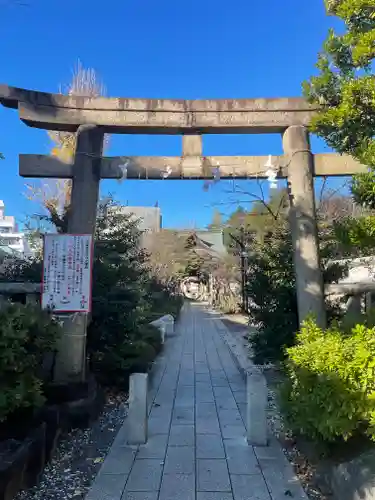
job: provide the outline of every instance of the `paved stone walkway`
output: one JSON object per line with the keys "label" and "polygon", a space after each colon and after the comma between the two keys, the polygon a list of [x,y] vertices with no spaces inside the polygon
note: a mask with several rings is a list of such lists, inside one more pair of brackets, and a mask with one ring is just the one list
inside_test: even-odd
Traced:
{"label": "paved stone walkway", "polygon": [[126,422],[119,432],[109,453],[85,500],[284,500],[289,497],[298,500],[307,499],[289,464],[277,442],[271,438],[270,446],[264,448],[248,446],[245,438],[246,386],[221,335],[224,325],[201,306],[185,304],[175,335],[167,340],[163,354],[158,360],[153,371],[150,394],[149,440],[146,445],[134,448],[126,447]]}

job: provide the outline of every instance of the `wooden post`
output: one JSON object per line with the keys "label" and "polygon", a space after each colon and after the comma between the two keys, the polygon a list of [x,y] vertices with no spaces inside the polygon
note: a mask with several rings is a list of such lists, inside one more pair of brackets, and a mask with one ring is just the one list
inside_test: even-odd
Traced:
{"label": "wooden post", "polygon": [[287,160],[290,207],[290,221],[293,244],[298,306],[299,323],[305,320],[308,315],[312,313],[320,327],[326,327],[326,317],[322,271],[320,265],[318,232],[316,219],[313,177],[313,156],[311,152],[307,128],[300,126],[290,126],[283,135],[283,145]]}
{"label": "wooden post", "polygon": [[[75,155],[73,167],[73,176],[72,193],[68,224],[68,234],[94,234],[95,230],[100,179],[100,169],[104,135],[102,129],[93,125],[81,125],[78,130]],[[68,316],[61,316],[60,319],[63,323],[64,332],[60,342],[55,367],[55,383],[67,383],[73,381],[80,381],[85,380],[87,313],[75,313]]]}

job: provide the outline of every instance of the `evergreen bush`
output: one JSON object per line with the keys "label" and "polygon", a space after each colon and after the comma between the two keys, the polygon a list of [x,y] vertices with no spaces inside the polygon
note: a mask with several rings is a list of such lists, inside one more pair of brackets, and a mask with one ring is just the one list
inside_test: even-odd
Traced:
{"label": "evergreen bush", "polygon": [[348,333],[339,328],[337,324],[325,330],[318,328],[313,320],[309,319],[304,324],[297,336],[297,344],[287,349],[288,360],[285,364],[287,377],[281,391],[281,407],[287,421],[293,430],[310,438],[330,442],[340,439],[346,440],[356,434],[363,431],[375,440],[375,328],[369,328],[364,325],[357,325]]}
{"label": "evergreen bush", "polygon": [[[249,299],[250,318],[255,328],[249,336],[249,340],[255,362],[260,364],[266,362],[271,362],[283,360],[285,356],[285,348],[294,345],[298,328],[298,314],[295,273],[293,258],[293,249],[290,230],[286,222],[280,221],[279,227],[270,232],[266,241],[262,242],[253,242],[252,251],[248,260],[247,285],[247,295]],[[346,266],[327,263],[332,251],[332,243],[327,239],[322,238],[321,253],[325,260],[323,275],[324,283],[330,283],[336,281],[346,273]],[[340,317],[339,304],[326,302],[326,306],[328,323]]]}
{"label": "evergreen bush", "polygon": [[45,355],[53,352],[60,333],[60,327],[48,312],[41,310],[39,306],[15,304],[10,304],[0,310],[0,422],[6,419],[8,415],[19,409],[39,407],[44,403],[43,390],[43,382],[40,369],[43,363]]}

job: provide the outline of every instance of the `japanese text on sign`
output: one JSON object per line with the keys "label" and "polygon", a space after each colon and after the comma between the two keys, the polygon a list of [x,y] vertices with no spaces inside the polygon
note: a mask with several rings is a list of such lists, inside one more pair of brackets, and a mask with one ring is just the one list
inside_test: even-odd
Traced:
{"label": "japanese text on sign", "polygon": [[91,308],[91,282],[92,260],[92,235],[49,234],[44,236],[43,284],[42,297],[42,308],[50,308],[57,312],[90,312]]}

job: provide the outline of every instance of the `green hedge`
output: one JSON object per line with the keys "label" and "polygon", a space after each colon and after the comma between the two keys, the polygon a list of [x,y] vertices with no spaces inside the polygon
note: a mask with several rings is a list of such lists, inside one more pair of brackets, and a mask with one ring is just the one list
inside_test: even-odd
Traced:
{"label": "green hedge", "polygon": [[348,333],[335,326],[323,331],[311,320],[307,320],[297,336],[297,345],[286,350],[289,358],[286,364],[287,379],[281,390],[281,407],[287,420],[294,430],[311,438],[331,442],[341,438],[345,440],[360,432],[364,432],[375,440],[375,328],[369,328],[363,325],[357,325]]}
{"label": "green hedge", "polygon": [[19,409],[39,407],[44,403],[43,390],[43,381],[40,374],[45,355],[53,351],[60,333],[60,326],[53,320],[48,312],[41,310],[39,306],[15,304],[9,304],[0,311],[0,421],[4,420],[13,412]]}

